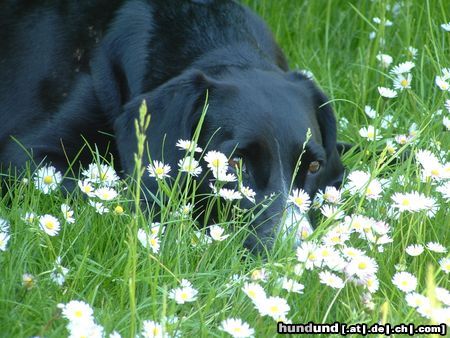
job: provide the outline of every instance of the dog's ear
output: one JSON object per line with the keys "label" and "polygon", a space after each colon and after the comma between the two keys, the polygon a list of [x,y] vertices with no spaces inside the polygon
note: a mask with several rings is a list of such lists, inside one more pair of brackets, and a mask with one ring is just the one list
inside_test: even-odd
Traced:
{"label": "dog's ear", "polygon": [[184,156],[184,152],[177,150],[175,146],[178,139],[191,139],[199,121],[206,98],[207,91],[215,86],[216,82],[197,70],[191,70],[169,81],[147,94],[142,95],[134,99],[124,107],[124,111],[114,123],[114,129],[116,141],[122,167],[129,175],[134,169],[133,155],[136,151],[135,121],[139,115],[139,108],[143,101],[146,101],[148,113],[152,116],[147,133],[148,148],[152,160],[164,161],[175,170],[178,160]]}

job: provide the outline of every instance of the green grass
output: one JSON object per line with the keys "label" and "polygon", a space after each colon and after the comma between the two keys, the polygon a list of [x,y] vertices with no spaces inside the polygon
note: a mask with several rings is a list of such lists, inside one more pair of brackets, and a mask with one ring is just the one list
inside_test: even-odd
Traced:
{"label": "green grass", "polygon": [[[372,295],[373,308],[369,309],[362,303],[363,287],[350,282],[339,291],[319,283],[318,269],[306,270],[299,276],[294,271],[298,262],[291,242],[280,240],[264,259],[248,254],[242,247],[246,229],[237,223],[245,221],[241,211],[222,201],[222,225],[231,236],[223,242],[193,245],[196,228],[192,219],[173,216],[173,211],[192,200],[192,196],[177,189],[178,185],[162,185],[158,196],[164,203],[163,212],[166,231],[161,236],[161,251],[156,254],[140,245],[136,237],[137,228],[147,228],[151,221],[136,203],[139,179],[122,183],[122,187],[129,186],[108,207],[123,206],[124,214],[109,213],[99,216],[79,191],[68,197],[57,191],[49,195],[42,194],[30,184],[24,184],[20,178],[25,177],[32,183],[32,177],[27,173],[15,180],[2,177],[5,187],[0,194],[0,216],[10,223],[10,240],[5,251],[0,251],[0,337],[61,337],[67,335],[67,320],[61,317],[57,304],[81,299],[93,306],[96,322],[104,327],[107,334],[116,329],[125,338],[141,331],[143,320],[167,321],[167,317],[178,316],[179,322],[168,325],[169,332],[176,330],[183,336],[215,337],[226,336],[219,328],[221,321],[230,317],[242,318],[254,328],[256,337],[276,336],[276,322],[269,317],[261,317],[250,300],[241,290],[242,281],[231,281],[231,276],[251,277],[255,270],[264,268],[269,276],[266,282],[259,281],[268,295],[284,297],[291,307],[288,316],[294,323],[320,322],[371,323],[379,322],[427,324],[432,323],[406,304],[405,296],[391,281],[396,269],[404,269],[418,278],[417,291],[433,298],[434,285],[450,289],[449,276],[439,268],[439,259],[448,256],[427,250],[418,257],[407,256],[405,249],[409,244],[437,241],[450,249],[450,216],[447,203],[436,190],[434,182],[421,182],[419,166],[413,159],[417,149],[428,149],[439,155],[442,162],[449,161],[450,136],[442,124],[442,117],[448,114],[443,103],[450,98],[450,93],[439,90],[433,82],[443,67],[450,67],[450,33],[443,30],[439,25],[450,21],[450,5],[446,0],[404,1],[396,17],[385,7],[397,1],[247,0],[248,4],[268,22],[293,67],[312,71],[316,80],[331,99],[338,119],[345,117],[350,121],[347,127],[340,127],[339,139],[360,146],[361,152],[352,151],[343,157],[348,170],[368,170],[379,179],[393,179],[383,191],[381,200],[370,200],[346,193],[343,209],[347,215],[360,214],[390,223],[393,242],[384,246],[384,252],[353,235],[348,243],[364,251],[378,262],[379,290]],[[381,67],[375,56],[380,52],[392,55],[394,65],[411,59],[407,52],[409,45],[418,48],[411,89],[399,93],[397,98],[390,100],[380,98],[377,86],[392,87],[391,75]],[[397,220],[387,215],[394,192],[408,192],[414,190],[436,198],[439,209],[434,217],[405,213]],[[405,160],[396,163],[389,154],[381,156],[386,139],[407,133],[413,122],[417,125],[418,135],[413,143],[397,147]],[[21,220],[25,213],[32,211],[39,215],[52,214],[61,219],[62,229],[56,237],[49,237],[34,223],[30,225]],[[196,302],[180,305],[168,298],[169,291],[178,286],[181,279],[188,279],[200,293]],[[369,124],[379,128],[382,117],[389,114],[398,125],[381,130],[383,139],[371,142],[360,137],[358,131]],[[65,283],[60,287],[51,280],[51,274],[57,256],[69,270]],[[287,276],[305,285],[304,294],[289,293],[281,288],[278,279]],[[62,203],[68,203],[75,212],[75,224],[64,224],[60,209]],[[337,222],[325,221],[312,237],[318,240]],[[35,286],[28,290],[21,284],[24,273],[33,274]],[[378,110],[379,117],[371,121],[364,113],[365,104]],[[387,18],[393,22],[392,27],[382,27],[372,21],[373,17]],[[369,32],[378,31],[375,39],[369,39]],[[443,116],[435,115],[438,109],[444,109]],[[220,203],[216,198],[210,197],[210,203]],[[405,176],[405,183],[398,182],[399,176]]]}

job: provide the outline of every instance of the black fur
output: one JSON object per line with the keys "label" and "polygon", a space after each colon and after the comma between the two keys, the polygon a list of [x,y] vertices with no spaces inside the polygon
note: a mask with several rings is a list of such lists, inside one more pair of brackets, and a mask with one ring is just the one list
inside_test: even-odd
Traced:
{"label": "black fur", "polygon": [[[3,1],[0,19],[0,162],[4,169],[10,165],[22,167],[29,158],[13,139],[19,140],[32,154],[37,163],[44,159],[63,171],[67,169],[66,153],[71,160],[85,144],[84,139],[97,146],[100,152],[110,152],[116,161],[116,166],[126,174],[133,173],[133,153],[136,147],[134,124],[140,104],[144,98],[152,115],[148,136],[152,159],[162,160],[162,143],[165,136],[164,161],[175,168],[182,153],[174,150],[177,139],[190,139],[198,121],[207,90],[209,94],[209,107],[200,138],[201,146],[211,141],[209,148],[230,154],[233,150],[243,158],[248,169],[244,182],[257,192],[257,201],[273,192],[282,194],[260,217],[261,221],[271,219],[256,230],[260,238],[270,238],[284,208],[288,188],[309,127],[313,133],[294,185],[303,188],[313,196],[317,189],[340,184],[343,170],[336,147],[336,123],[331,107],[323,93],[310,81],[297,72],[289,72],[286,60],[265,24],[253,12],[231,0],[170,0],[24,1]],[[322,170],[316,174],[308,173],[308,164],[315,159],[322,163]],[[85,165],[91,161],[90,152],[83,151],[76,162]],[[155,182],[147,177],[144,182],[151,192],[155,190]],[[248,240],[249,247],[255,244],[255,238]],[[200,190],[209,190],[206,183]]]}

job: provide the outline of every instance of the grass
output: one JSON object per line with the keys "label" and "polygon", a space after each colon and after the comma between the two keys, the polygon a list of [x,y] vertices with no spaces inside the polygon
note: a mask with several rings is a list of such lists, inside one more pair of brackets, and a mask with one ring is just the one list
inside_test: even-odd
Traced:
{"label": "grass", "polygon": [[[0,202],[0,216],[10,224],[10,239],[5,251],[0,251],[0,337],[61,337],[67,335],[67,320],[61,316],[56,304],[82,299],[93,307],[95,320],[108,334],[114,330],[128,338],[141,331],[144,319],[165,322],[170,333],[177,332],[182,336],[227,336],[219,328],[221,320],[237,316],[251,325],[257,337],[276,336],[276,322],[270,317],[262,317],[251,301],[241,290],[244,278],[256,278],[262,268],[268,275],[266,282],[258,280],[268,295],[284,297],[291,307],[287,317],[295,323],[319,322],[417,324],[430,324],[434,320],[424,317],[406,303],[405,294],[391,282],[396,270],[406,270],[418,278],[417,291],[432,299],[436,306],[444,306],[435,300],[434,285],[450,289],[449,275],[440,269],[439,260],[448,255],[427,250],[415,258],[405,253],[406,246],[416,243],[439,242],[449,250],[450,242],[448,203],[436,190],[435,181],[421,181],[419,164],[413,159],[418,149],[429,149],[445,163],[449,159],[450,136],[442,124],[443,116],[448,115],[443,103],[450,98],[450,93],[439,90],[434,83],[435,76],[441,74],[441,68],[450,66],[450,34],[439,26],[450,20],[450,5],[445,0],[403,1],[397,15],[386,9],[397,1],[334,1],[248,0],[247,4],[258,12],[269,24],[293,67],[311,70],[316,80],[332,100],[338,119],[346,118],[350,123],[340,123],[339,138],[358,146],[361,151],[352,151],[343,157],[349,171],[364,170],[381,180],[389,178],[391,182],[383,189],[381,198],[373,200],[346,192],[342,209],[347,215],[360,214],[390,223],[392,240],[381,253],[375,245],[353,235],[347,244],[362,250],[378,263],[379,290],[372,294],[371,307],[360,299],[365,292],[363,286],[348,281],[343,289],[337,290],[319,283],[318,268],[299,273],[295,250],[289,241],[279,241],[265,259],[250,255],[243,249],[245,228],[233,232],[234,224],[245,223],[245,213],[212,196],[209,203],[222,203],[222,225],[231,236],[222,242],[193,244],[196,229],[190,217],[174,216],[173,212],[192,200],[192,196],[176,185],[162,184],[158,197],[163,203],[165,234],[160,234],[161,246],[159,254],[142,247],[136,237],[137,229],[147,229],[151,221],[139,207],[139,177],[147,172],[136,173],[135,180],[122,181],[120,197],[107,205],[112,211],[119,204],[125,213],[110,212],[99,216],[79,191],[67,197],[58,191],[45,195],[22,181],[22,177],[34,180],[29,172],[14,180],[4,176]],[[397,98],[386,100],[378,95],[377,86],[392,87],[392,76],[375,57],[381,52],[393,56],[393,65],[412,59],[407,50],[409,46],[418,48],[411,89],[400,92]],[[436,199],[438,209],[433,218],[423,213],[404,213],[397,219],[389,215],[393,193],[417,191]],[[57,215],[62,224],[60,233],[54,237],[47,236],[35,222],[30,225],[21,219],[28,212]],[[413,142],[397,146],[397,152],[402,154],[403,162],[392,161],[393,156],[383,151],[386,140],[408,132],[414,122],[418,133]],[[180,305],[168,297],[171,289],[178,287],[181,279],[188,279],[199,292],[197,301]],[[62,287],[52,281],[51,274],[57,256],[69,271]],[[305,285],[303,294],[289,293],[282,289],[278,279],[287,276]],[[382,133],[382,140],[369,141],[359,136],[359,128],[372,124]],[[65,224],[60,208],[62,203],[68,203],[74,211],[76,223]],[[312,238],[319,241],[337,222],[328,220],[322,223]],[[364,112],[364,105],[371,105],[379,114],[371,121]],[[26,273],[33,275],[33,288],[25,288],[21,280]],[[389,28],[374,23],[372,17],[391,20],[394,24]],[[393,122],[384,129],[380,128],[383,117],[392,114]],[[176,323],[167,323],[172,316],[179,317]],[[369,40],[369,33],[376,30],[376,37]],[[444,109],[443,115],[437,115],[438,109]]]}

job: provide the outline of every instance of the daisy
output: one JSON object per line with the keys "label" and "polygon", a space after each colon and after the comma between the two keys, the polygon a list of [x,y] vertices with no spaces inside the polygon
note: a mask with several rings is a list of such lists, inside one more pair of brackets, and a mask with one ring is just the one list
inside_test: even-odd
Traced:
{"label": "daisy", "polygon": [[366,126],[368,127],[364,127],[359,130],[359,132],[360,136],[369,140],[372,141],[381,139],[381,136],[377,131],[374,126],[370,125]]}
{"label": "daisy", "polygon": [[186,280],[182,280],[181,285],[182,286],[171,290],[169,293],[169,298],[175,300],[176,303],[181,304],[182,304],[195,301],[197,298],[198,291],[194,288],[192,286],[190,282]]}
{"label": "daisy", "polygon": [[194,151],[200,153],[204,150],[203,149],[197,146],[197,144],[193,141],[187,140],[183,140],[179,139],[175,146],[182,150],[186,150],[186,151],[190,152]]}
{"label": "daisy", "polygon": [[220,326],[219,329],[231,335],[232,337],[239,338],[253,337],[254,333],[254,329],[249,326],[249,324],[237,318],[229,318],[227,319],[222,321]]}
{"label": "daisy", "polygon": [[449,99],[445,101],[445,107],[448,111],[450,114],[450,99]]}
{"label": "daisy", "polygon": [[294,189],[289,197],[287,202],[295,204],[302,213],[306,213],[308,210],[311,204],[310,197],[303,189]]}
{"label": "daisy", "polygon": [[323,215],[327,218],[332,218],[336,220],[338,220],[344,218],[345,216],[344,212],[336,207],[328,205],[324,205],[320,210]]}
{"label": "daisy", "polygon": [[382,67],[387,68],[388,68],[393,61],[393,59],[390,55],[386,54],[379,53],[376,57],[379,62],[381,63]]}
{"label": "daisy", "polygon": [[450,118],[449,118],[446,116],[444,116],[443,119],[443,123],[444,127],[448,130],[450,130]]}
{"label": "daisy", "polygon": [[217,172],[213,175],[216,180],[220,182],[233,182],[237,181],[237,176],[231,173],[227,173],[227,172],[223,170]]}
{"label": "daisy", "polygon": [[328,271],[323,271],[319,273],[320,282],[333,288],[339,289],[343,288],[345,284],[343,280],[338,276]]}
{"label": "daisy", "polygon": [[400,290],[406,293],[407,293],[411,292],[415,290],[417,286],[417,278],[413,275],[407,272],[396,272],[392,279],[392,283]]}
{"label": "daisy", "polygon": [[446,253],[447,251],[447,250],[444,246],[439,243],[435,242],[428,242],[426,245],[427,249],[434,252],[439,253]]}
{"label": "daisy", "polygon": [[60,229],[60,224],[58,220],[58,219],[51,215],[46,214],[46,215],[40,217],[39,220],[39,224],[42,230],[43,230],[50,236],[56,236],[58,233]]}
{"label": "daisy", "polygon": [[93,186],[89,180],[79,180],[78,182],[78,186],[83,193],[90,197],[94,197],[95,195],[95,190]]}
{"label": "daisy", "polygon": [[119,178],[114,168],[110,166],[105,164],[100,164],[92,163],[88,165],[88,169],[82,171],[82,175],[90,182],[99,184],[103,186],[112,186],[116,185],[119,180]]}
{"label": "daisy", "polygon": [[117,215],[123,215],[124,213],[124,209],[121,205],[117,205],[114,209],[114,213]]}
{"label": "daisy", "polygon": [[443,198],[447,200],[450,200],[450,180],[435,189],[440,193],[441,193]]}
{"label": "daisy", "polygon": [[204,159],[207,163],[208,168],[210,168],[213,174],[213,175],[217,175],[219,172],[224,171],[226,172],[228,168],[228,158],[223,153],[216,151],[212,150],[214,151],[208,151],[204,157]]}
{"label": "daisy", "polygon": [[384,87],[378,87],[378,91],[380,95],[381,96],[387,98],[395,98],[397,96],[397,92],[391,89]]}
{"label": "daisy", "polygon": [[258,280],[265,282],[268,280],[268,274],[266,270],[267,269],[262,268],[260,269],[256,269],[252,271],[251,275],[251,279],[255,281],[260,281]]}
{"label": "daisy", "polygon": [[223,235],[224,231],[224,229],[218,225],[213,225],[209,227],[209,229],[211,238],[216,241],[222,241],[229,237],[229,233],[228,235]]}
{"label": "daisy", "polygon": [[397,89],[401,91],[405,89],[410,89],[411,87],[412,75],[409,73],[405,74],[401,74],[396,77],[393,84],[395,89]]}
{"label": "daisy", "polygon": [[118,194],[117,191],[112,188],[107,187],[104,187],[100,188],[95,191],[95,195],[100,199],[104,201],[110,201],[116,198]]}
{"label": "daisy", "polygon": [[408,53],[411,58],[414,59],[416,58],[418,51],[419,50],[411,46],[409,46],[407,50],[408,50]]}
{"label": "daisy", "polygon": [[189,157],[185,157],[187,158],[181,159],[179,160],[178,165],[180,168],[180,172],[185,172],[195,177],[196,177],[201,174],[202,170],[203,169],[199,166],[199,162],[194,159],[195,158]]}
{"label": "daisy", "polygon": [[253,203],[255,203],[255,196],[256,194],[254,190],[253,190],[249,187],[243,186],[241,185],[239,190],[243,196]]}
{"label": "daisy", "polygon": [[4,219],[0,218],[0,232],[9,232],[9,226],[10,226],[8,221]]}
{"label": "daisy", "polygon": [[372,258],[368,256],[362,255],[364,256],[360,256],[354,257],[346,268],[346,272],[351,276],[353,275],[358,277],[362,279],[366,278],[366,277],[375,275],[378,269],[378,265],[376,261]]}
{"label": "daisy", "polygon": [[257,283],[251,282],[246,282],[242,288],[242,291],[255,303],[259,301],[267,298],[265,291],[263,287]]}
{"label": "daisy", "polygon": [[365,114],[370,118],[373,119],[377,116],[377,112],[370,106],[366,105],[364,109]]}
{"label": "daisy", "polygon": [[93,207],[94,207],[97,213],[101,215],[106,213],[110,211],[109,210],[107,207],[105,207],[103,203],[99,202],[91,201],[90,199],[89,204]]}
{"label": "daisy", "polygon": [[435,201],[431,198],[429,198],[415,191],[409,193],[395,193],[391,198],[395,204],[392,206],[400,212],[408,211],[411,212],[416,212],[424,210],[428,210],[429,211],[434,212],[435,205]]}
{"label": "daisy", "polygon": [[304,289],[304,285],[295,281],[292,279],[291,279],[284,277],[282,280],[282,288],[290,292],[292,292],[302,294]]}
{"label": "daisy", "polygon": [[220,196],[226,200],[231,201],[235,200],[242,199],[242,194],[238,191],[237,191],[230,189],[225,188],[221,188],[218,193],[219,195]]}
{"label": "daisy", "polygon": [[149,235],[143,229],[139,229],[138,232],[137,237],[142,246],[145,248],[151,249],[153,253],[157,254],[159,251],[160,247],[159,238],[154,234]]}
{"label": "daisy", "polygon": [[60,256],[58,256],[55,262],[54,267],[50,274],[50,279],[58,285],[61,286],[64,284],[66,277],[69,273],[69,269],[63,266],[62,265]]}
{"label": "daisy", "polygon": [[314,268],[314,266],[320,266],[321,264],[321,260],[318,253],[318,246],[315,242],[307,241],[303,241],[296,251],[296,255],[299,262],[304,263],[307,270],[310,270]]}
{"label": "daisy", "polygon": [[87,337],[92,338],[104,338],[104,328],[92,321],[90,322],[70,322],[67,326],[69,333],[69,338],[83,338]]}
{"label": "daisy", "polygon": [[93,316],[93,310],[90,305],[82,301],[73,300],[66,304],[58,304],[58,307],[62,310],[62,314],[64,318],[68,319],[71,323],[92,323],[94,319]]}
{"label": "daisy", "polygon": [[147,167],[147,171],[148,171],[150,177],[154,177],[158,179],[161,179],[165,177],[170,177],[168,173],[172,170],[170,166],[159,161],[153,161],[153,163],[148,165]]}
{"label": "daisy", "polygon": [[151,320],[146,320],[144,321],[143,322],[143,327],[141,333],[141,335],[145,338],[162,338],[166,336],[162,326],[161,324]]}
{"label": "daisy", "polygon": [[400,64],[394,67],[393,68],[390,72],[392,74],[398,75],[400,74],[409,73],[415,66],[415,64],[414,63],[410,61],[406,61],[406,62]]}
{"label": "daisy", "polygon": [[448,274],[449,272],[450,274],[450,258],[448,257],[446,258],[442,258],[439,260],[439,264],[442,270],[443,271]]}
{"label": "daisy", "polygon": [[445,91],[450,91],[450,85],[444,78],[440,76],[436,76],[435,79],[435,83],[438,87],[440,90]]}
{"label": "daisy", "polygon": [[41,168],[35,173],[34,178],[34,183],[36,188],[45,194],[49,194],[50,192],[55,190],[62,181],[62,174],[58,171],[56,171],[56,168],[52,166],[46,166]]}
{"label": "daisy", "polygon": [[0,250],[2,251],[6,251],[6,247],[10,238],[10,234],[9,236],[8,233],[4,232],[0,232]]}
{"label": "daisy", "polygon": [[66,204],[62,204],[61,206],[61,210],[63,214],[63,216],[67,223],[72,224],[76,221],[75,220],[73,216],[74,215],[74,211],[70,208],[70,206]]}
{"label": "daisy", "polygon": [[405,297],[406,303],[411,307],[416,308],[421,307],[425,305],[428,305],[430,301],[429,300],[428,298],[416,292],[409,292]]}
{"label": "daisy", "polygon": [[450,32],[450,22],[448,23],[441,24],[441,28],[448,32]]}
{"label": "daisy", "polygon": [[423,245],[419,244],[413,244],[411,245],[407,246],[405,250],[408,255],[413,256],[418,256],[423,253],[424,249]]}
{"label": "daisy", "polygon": [[436,287],[435,290],[435,294],[437,299],[441,302],[447,306],[450,306],[450,291],[441,287]]}
{"label": "daisy", "polygon": [[407,135],[402,134],[400,135],[396,135],[394,139],[395,139],[396,142],[401,145],[404,145],[410,142],[412,139],[411,137]]}
{"label": "daisy", "polygon": [[25,289],[29,290],[33,288],[36,284],[36,280],[34,276],[30,274],[26,273],[22,275],[22,285]]}
{"label": "daisy", "polygon": [[280,318],[285,318],[290,309],[290,307],[285,299],[280,297],[270,297],[258,302],[256,306],[261,316],[269,316],[276,320]]}
{"label": "daisy", "polygon": [[352,259],[356,257],[365,255],[365,254],[362,250],[352,247],[345,247],[342,249],[342,253],[348,258]]}
{"label": "daisy", "polygon": [[370,293],[375,293],[379,288],[379,282],[378,278],[374,275],[369,275],[365,277],[364,277],[363,281],[362,279],[363,284],[367,289]]}

